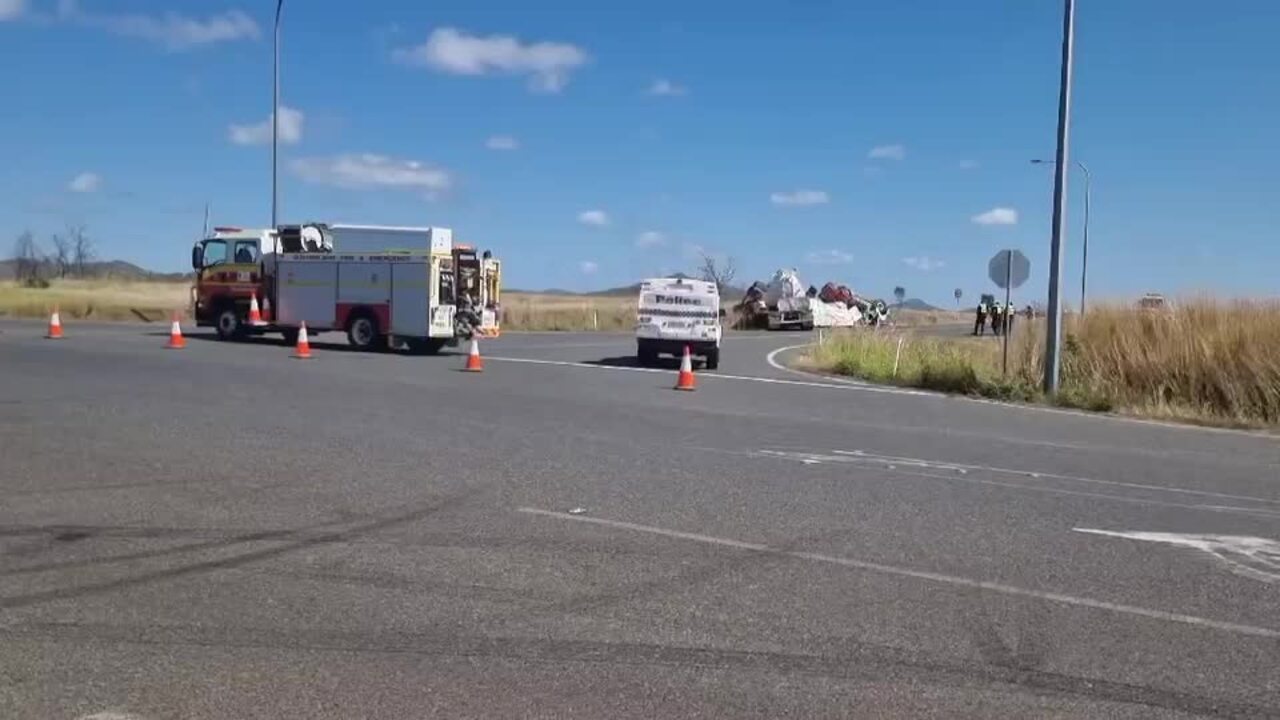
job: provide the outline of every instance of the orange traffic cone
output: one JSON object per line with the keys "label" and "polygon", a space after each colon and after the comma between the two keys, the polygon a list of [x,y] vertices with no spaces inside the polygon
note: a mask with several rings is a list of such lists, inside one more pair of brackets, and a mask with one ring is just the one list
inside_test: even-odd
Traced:
{"label": "orange traffic cone", "polygon": [[45,337],[48,339],[63,339],[63,332],[60,320],[59,308],[55,306],[50,317],[47,335]]}
{"label": "orange traffic cone", "polygon": [[251,300],[249,312],[248,324],[252,326],[261,326],[266,324],[263,320],[258,302],[257,303],[256,293],[251,295]]}
{"label": "orange traffic cone", "polygon": [[[268,295],[264,295],[261,311],[261,318],[265,323],[269,323],[273,321],[271,303]],[[251,312],[252,310],[252,303],[251,305]]]}
{"label": "orange traffic cone", "polygon": [[185,339],[182,334],[178,313],[174,312],[169,340],[165,347],[168,349],[181,349],[185,348]]}
{"label": "orange traffic cone", "polygon": [[305,322],[300,325],[298,333],[295,352],[292,357],[299,359],[312,359],[312,357]]}
{"label": "orange traffic cone", "polygon": [[463,370],[467,372],[483,372],[483,362],[480,353],[477,339],[473,335],[471,342],[469,354]]}
{"label": "orange traffic cone", "polygon": [[679,372],[677,382],[674,388],[675,390],[692,391],[696,389],[695,377],[692,368],[692,363],[690,347],[686,345]]}

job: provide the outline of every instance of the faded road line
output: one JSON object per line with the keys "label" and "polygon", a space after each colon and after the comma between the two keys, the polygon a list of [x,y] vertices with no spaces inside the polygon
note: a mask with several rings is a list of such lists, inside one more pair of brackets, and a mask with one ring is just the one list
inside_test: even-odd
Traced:
{"label": "faded road line", "polygon": [[518,512],[714,545],[746,551],[837,565],[860,570],[1022,597],[1027,597],[1070,606],[1090,608],[1121,614],[1176,623],[1261,638],[1280,639],[1280,630],[1241,624],[1058,593],[1045,592],[997,583],[810,552],[779,550],[760,544],[621,521],[604,519],[534,508],[521,507]]}
{"label": "faded road line", "polygon": [[[723,379],[749,381],[761,383],[862,391],[878,393],[909,395],[929,395],[930,393],[866,385],[858,385],[749,376],[724,374],[717,372],[698,373],[701,379]],[[606,365],[572,361],[563,361],[527,358],[484,356],[485,361],[493,361],[571,367],[604,370],[674,374],[673,370],[658,368],[649,368]]]}

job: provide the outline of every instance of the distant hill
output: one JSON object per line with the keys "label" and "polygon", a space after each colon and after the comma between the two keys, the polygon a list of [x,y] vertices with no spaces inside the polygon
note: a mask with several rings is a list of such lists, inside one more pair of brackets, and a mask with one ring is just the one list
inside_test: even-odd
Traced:
{"label": "distant hill", "polygon": [[943,309],[932,305],[918,298],[910,298],[905,300],[899,305],[892,306],[899,309],[918,311],[940,311]]}
{"label": "distant hill", "polygon": [[[84,277],[95,279],[116,279],[132,281],[177,281],[189,278],[190,273],[155,273],[129,262],[120,260],[95,261],[84,264]],[[17,261],[13,259],[0,260],[0,280],[11,280],[15,278]],[[44,277],[51,277],[57,275],[51,264],[45,263],[43,270]]]}

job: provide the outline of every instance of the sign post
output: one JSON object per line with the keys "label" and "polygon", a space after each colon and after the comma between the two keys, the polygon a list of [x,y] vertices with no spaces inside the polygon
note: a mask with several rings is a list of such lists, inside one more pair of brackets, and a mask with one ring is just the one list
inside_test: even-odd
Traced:
{"label": "sign post", "polygon": [[1006,291],[1003,319],[1004,327],[1000,328],[1004,338],[1002,356],[1002,374],[1007,375],[1008,346],[1010,322],[1011,290],[1024,284],[1029,277],[1030,262],[1019,250],[1005,249],[996,253],[989,262],[989,276],[993,283]]}

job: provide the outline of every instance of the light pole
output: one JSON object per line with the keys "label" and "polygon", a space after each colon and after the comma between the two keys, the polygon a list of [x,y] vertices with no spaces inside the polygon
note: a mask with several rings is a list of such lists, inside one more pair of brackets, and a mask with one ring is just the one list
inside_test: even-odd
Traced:
{"label": "light pole", "polygon": [[271,226],[273,231],[277,226],[278,191],[277,187],[278,163],[279,101],[280,97],[279,86],[279,62],[280,24],[282,9],[284,0],[277,0],[277,6],[275,16],[273,50],[273,98],[272,121],[272,191],[271,214]]}
{"label": "light pole", "polygon": [[1060,291],[1062,248],[1065,220],[1064,208],[1066,197],[1069,129],[1074,35],[1074,0],[1064,0],[1062,51],[1055,168],[1055,175],[1046,334],[1044,392],[1051,397],[1059,391],[1061,357],[1062,311]]}
{"label": "light pole", "polygon": [[[1091,191],[1091,174],[1087,166],[1078,160],[1073,162],[1084,176],[1084,187],[1085,191],[1082,250],[1081,297],[1080,313],[1082,317],[1085,313],[1087,282],[1087,270],[1089,238]],[[1031,164],[1055,164],[1055,160],[1033,159]]]}

